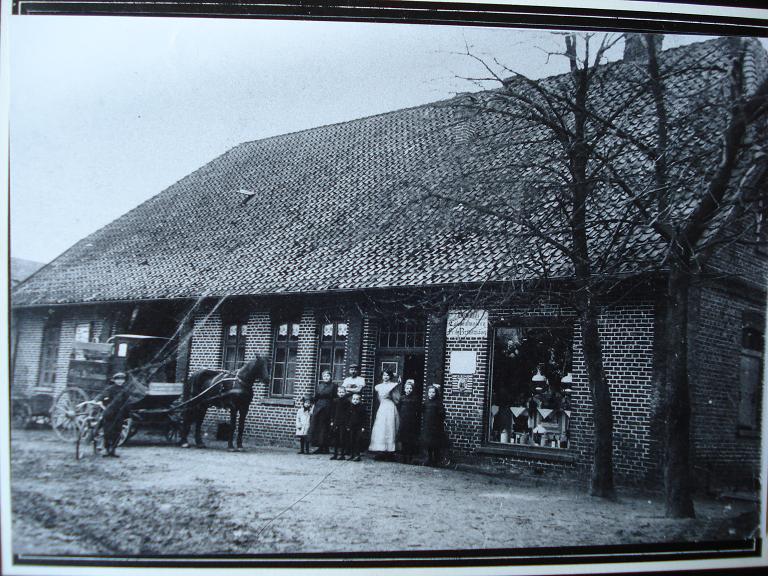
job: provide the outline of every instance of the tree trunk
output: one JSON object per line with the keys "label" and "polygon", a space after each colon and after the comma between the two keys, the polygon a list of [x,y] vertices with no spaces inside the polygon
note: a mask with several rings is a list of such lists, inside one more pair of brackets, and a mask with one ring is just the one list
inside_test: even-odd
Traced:
{"label": "tree trunk", "polygon": [[679,260],[672,261],[667,290],[668,306],[666,318],[667,326],[667,347],[666,418],[666,443],[664,469],[666,515],[675,518],[689,518],[695,516],[692,495],[690,467],[690,421],[691,415],[688,373],[688,316],[690,277]]}
{"label": "tree trunk", "polygon": [[582,347],[593,406],[594,438],[594,458],[590,481],[590,495],[612,499],[615,495],[612,458],[613,454],[613,422],[610,392],[603,368],[602,349],[598,328],[598,309],[591,294],[587,293],[588,288],[582,288],[577,298]]}

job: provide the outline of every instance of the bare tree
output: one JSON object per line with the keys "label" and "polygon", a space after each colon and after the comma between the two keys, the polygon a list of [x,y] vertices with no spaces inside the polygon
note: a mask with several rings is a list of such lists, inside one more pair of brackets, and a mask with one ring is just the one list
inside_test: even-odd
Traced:
{"label": "bare tree", "polygon": [[[571,71],[566,75],[537,81],[496,63],[496,68],[467,49],[466,54],[482,65],[489,75],[469,80],[497,82],[502,88],[464,96],[458,104],[478,128],[455,154],[455,188],[426,184],[426,196],[504,223],[528,259],[517,263],[517,271],[534,272],[540,280],[574,277],[573,292],[560,292],[577,311],[594,412],[595,438],[591,493],[602,496],[612,496],[612,413],[609,387],[603,367],[598,321],[601,304],[616,286],[612,279],[664,271],[668,304],[664,324],[667,375],[662,398],[665,429],[663,465],[668,516],[693,516],[690,474],[690,402],[687,378],[688,297],[691,280],[702,276],[707,261],[721,246],[753,237],[766,176],[765,131],[762,120],[766,113],[766,83],[748,94],[745,81],[746,44],[738,39],[729,42],[730,65],[723,67],[720,44],[710,46],[708,58],[692,61],[684,49],[665,54],[661,65],[660,37],[644,36],[646,57],[634,62],[605,63],[605,54],[621,36],[602,35],[592,53],[593,34],[566,34],[564,52]],[[490,154],[495,160],[485,167],[478,157]],[[674,87],[674,105],[670,111],[670,85]],[[729,91],[723,92],[723,79],[729,79]],[[713,130],[722,136],[712,140]]]}
{"label": "bare tree", "polygon": [[673,517],[691,517],[695,515],[692,496],[690,434],[691,430],[690,391],[688,377],[688,326],[689,298],[692,282],[703,282],[710,261],[723,246],[736,243],[748,244],[759,240],[757,227],[761,221],[760,207],[766,198],[765,186],[768,163],[765,119],[768,114],[768,77],[750,87],[746,66],[751,57],[748,52],[756,47],[740,37],[728,39],[715,49],[728,51],[728,65],[708,83],[699,83],[694,105],[681,114],[669,111],[675,104],[668,90],[668,79],[675,75],[695,73],[703,74],[701,61],[684,66],[674,60],[661,64],[658,44],[649,33],[642,38],[647,54],[644,72],[655,115],[655,129],[646,138],[612,127],[616,134],[653,164],[653,171],[643,177],[629,176],[620,169],[611,171],[615,182],[635,207],[638,219],[653,231],[666,247],[663,265],[667,272],[666,290],[667,306],[665,321],[666,378],[664,399],[665,439],[664,462],[666,513]]}
{"label": "bare tree", "polygon": [[[482,126],[455,156],[455,189],[429,189],[425,195],[507,223],[509,233],[520,244],[522,257],[516,268],[542,280],[576,311],[592,402],[594,427],[594,456],[590,482],[590,494],[608,498],[615,496],[613,468],[613,416],[609,384],[603,365],[603,348],[598,329],[603,297],[609,292],[619,263],[627,260],[640,244],[629,242],[636,224],[631,218],[632,206],[607,209],[602,183],[605,179],[605,162],[594,154],[598,148],[620,158],[625,147],[620,141],[613,151],[606,138],[611,135],[604,125],[595,121],[595,107],[606,105],[606,86],[613,68],[606,61],[606,52],[617,43],[621,35],[595,34],[564,34],[565,50],[557,54],[568,59],[569,74],[541,80],[531,79],[497,63],[494,67],[467,49],[466,54],[482,65],[489,76],[470,79],[479,82],[491,80],[501,85],[500,89],[470,94],[449,105],[462,108],[470,124]],[[609,117],[620,117],[627,108],[616,103],[609,105]],[[477,157],[489,153],[495,160],[486,166]],[[567,277],[567,287],[552,288]]]}

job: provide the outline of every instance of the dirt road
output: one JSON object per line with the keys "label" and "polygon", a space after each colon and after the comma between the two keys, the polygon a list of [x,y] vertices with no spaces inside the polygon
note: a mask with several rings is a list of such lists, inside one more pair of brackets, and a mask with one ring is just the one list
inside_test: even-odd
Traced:
{"label": "dirt road", "polygon": [[122,448],[120,459],[90,458],[76,462],[73,448],[47,431],[14,431],[12,446],[13,553],[39,554],[195,554],[481,548],[615,544],[707,539],[717,534],[737,538],[753,528],[743,525],[744,514],[754,509],[754,504],[697,501],[697,520],[664,519],[660,498],[623,492],[616,503],[589,498],[582,489],[529,478],[507,479],[456,471],[365,460],[360,463],[329,461],[327,456],[303,456],[284,448],[252,447],[245,453],[227,453],[222,443],[210,442],[208,450],[184,449],[162,445],[156,438]]}

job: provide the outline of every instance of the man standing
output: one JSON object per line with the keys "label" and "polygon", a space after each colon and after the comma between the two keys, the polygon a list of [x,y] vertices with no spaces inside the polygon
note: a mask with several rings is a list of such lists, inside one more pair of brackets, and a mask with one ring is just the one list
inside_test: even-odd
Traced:
{"label": "man standing", "polygon": [[362,390],[365,386],[365,380],[360,374],[360,366],[357,364],[351,364],[349,367],[349,376],[344,379],[342,385],[345,389],[348,395],[357,394],[362,394]]}
{"label": "man standing", "polygon": [[126,384],[127,378],[126,374],[121,372],[114,375],[111,380],[112,383],[100,397],[100,401],[106,406],[102,416],[102,422],[104,437],[104,457],[117,457],[116,451],[124,421],[129,411],[130,393],[130,385]]}

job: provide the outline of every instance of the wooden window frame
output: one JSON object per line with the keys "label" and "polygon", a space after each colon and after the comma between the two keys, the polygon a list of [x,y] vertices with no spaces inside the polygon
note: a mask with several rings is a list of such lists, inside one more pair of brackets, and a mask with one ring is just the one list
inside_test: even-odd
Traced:
{"label": "wooden window frame", "polygon": [[[764,324],[762,318],[758,315],[745,312],[742,317],[741,344],[739,359],[739,402],[737,414],[737,434],[742,435],[758,434],[761,419],[760,414],[761,410],[760,403],[764,366]],[[747,383],[744,378],[744,363],[745,359],[757,360],[759,368],[756,383]],[[746,399],[746,406],[755,406],[748,423],[743,419],[742,413],[745,408],[745,395],[751,392],[750,397]]]}
{"label": "wooden window frame", "polygon": [[426,338],[428,329],[426,319],[420,318],[408,320],[393,320],[382,322],[379,327],[377,338],[377,348],[383,350],[424,350],[426,347]]}
{"label": "wooden window frame", "polygon": [[[222,327],[221,364],[222,369],[231,371],[235,371],[241,367],[245,362],[245,354],[247,345],[248,331],[248,325],[247,320],[241,319],[231,319],[230,321],[224,322]],[[232,326],[236,326],[236,332],[233,342],[229,331]],[[231,350],[234,354],[234,361],[230,357]]]}
{"label": "wooden window frame", "polygon": [[[297,373],[298,367],[298,348],[300,337],[300,319],[285,319],[275,323],[273,328],[272,349],[272,360],[269,396],[273,398],[293,398],[295,387],[298,377]],[[286,326],[285,338],[281,338],[281,326]],[[293,364],[293,376],[289,377],[289,366]],[[282,351],[284,351],[283,361],[279,360]],[[282,371],[278,370],[282,364]]]}
{"label": "wooden window frame", "polygon": [[[327,319],[320,323],[318,333],[318,341],[317,356],[318,360],[317,371],[318,378],[320,378],[323,370],[327,369],[331,372],[333,384],[341,385],[345,377],[345,373],[347,350],[347,344],[349,337],[349,324],[348,320],[336,318],[337,319]],[[326,339],[324,334],[326,326],[332,325],[332,331],[330,338]],[[340,366],[340,375],[338,378],[334,377],[334,371]],[[324,361],[323,356],[327,351],[328,357],[328,361]],[[345,326],[345,331],[341,334],[342,330],[338,329],[341,325]],[[341,350],[341,358],[338,362],[337,354]]]}

